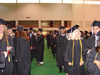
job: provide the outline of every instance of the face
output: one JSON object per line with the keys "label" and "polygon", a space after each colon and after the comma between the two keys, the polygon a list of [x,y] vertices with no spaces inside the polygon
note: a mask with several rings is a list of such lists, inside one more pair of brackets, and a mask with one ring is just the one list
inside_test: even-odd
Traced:
{"label": "face", "polygon": [[72,34],[73,33],[68,33],[68,38],[70,38],[71,40]]}
{"label": "face", "polygon": [[56,37],[56,34],[52,35],[55,37]]}
{"label": "face", "polygon": [[74,32],[75,36],[79,36],[80,34],[80,33],[79,29],[78,29],[74,30]]}
{"label": "face", "polygon": [[64,34],[65,33],[65,29],[60,29],[61,34]]}
{"label": "face", "polygon": [[4,25],[0,25],[0,33],[3,33],[4,31]]}
{"label": "face", "polygon": [[13,29],[8,29],[9,36],[10,35],[13,33],[12,30]]}
{"label": "face", "polygon": [[41,33],[39,30],[38,32],[39,36]]}
{"label": "face", "polygon": [[94,34],[96,35],[100,30],[100,28],[98,26],[94,26],[93,29]]}

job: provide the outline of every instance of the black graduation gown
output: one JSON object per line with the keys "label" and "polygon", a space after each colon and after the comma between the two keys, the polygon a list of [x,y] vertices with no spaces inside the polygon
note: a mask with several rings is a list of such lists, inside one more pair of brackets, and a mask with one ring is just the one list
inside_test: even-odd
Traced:
{"label": "black graduation gown", "polygon": [[64,58],[66,50],[66,46],[68,41],[66,37],[67,36],[63,36],[59,35],[57,37],[57,66],[60,67],[64,66]]}
{"label": "black graduation gown", "polygon": [[54,38],[55,37],[51,38],[52,44],[52,54],[56,54],[57,52],[57,50],[55,46],[57,45],[56,37]]}
{"label": "black graduation gown", "polygon": [[50,42],[50,36],[51,35],[47,34],[47,46],[49,50]]}
{"label": "black graduation gown", "polygon": [[[86,60],[86,70],[87,70],[89,75],[100,75],[100,69],[96,66],[98,65],[94,64],[95,57],[97,53],[95,49],[96,48],[92,48],[91,52],[87,55]],[[96,60],[100,61],[100,53],[99,53],[96,59]]]}
{"label": "black graduation gown", "polygon": [[18,60],[17,63],[17,75],[30,75],[31,69],[31,62],[30,49],[30,44],[28,40],[25,40],[21,37],[20,36],[17,40],[16,53],[16,60]]}
{"label": "black graduation gown", "polygon": [[[13,61],[12,60],[13,56],[15,56],[14,48],[12,48],[10,52],[10,56],[9,54],[10,57],[10,61],[8,61],[8,55],[5,59],[5,68],[3,70],[5,71],[1,74],[1,73],[0,74],[1,75],[3,74],[4,75],[13,75]],[[7,51],[6,47],[7,49],[7,42],[6,41],[0,40],[0,46],[1,44],[0,49],[0,53],[4,51]],[[9,46],[10,46],[14,47],[13,42],[11,38],[11,37],[8,38]],[[1,71],[2,72],[1,70],[0,68],[0,73]]]}
{"label": "black graduation gown", "polygon": [[44,49],[44,39],[43,35],[38,35],[38,36],[36,40],[36,58],[37,62],[42,62],[43,61]]}
{"label": "black graduation gown", "polygon": [[93,48],[94,46],[95,48],[95,35],[94,35],[90,37],[86,40],[86,46],[84,52],[86,56],[87,54],[87,52],[88,50]]}
{"label": "black graduation gown", "polygon": [[[68,64],[68,75],[85,75],[85,70],[84,65],[80,66],[80,59],[81,55],[80,57],[81,53],[81,49],[79,40],[76,40],[74,46],[74,55],[73,66],[69,66]],[[72,62],[72,50],[73,44],[73,40],[70,40],[68,43],[66,50],[66,52],[65,56],[64,61],[68,63],[68,62]],[[83,50],[84,50],[85,45],[84,47],[85,44],[85,40],[82,40],[82,44],[83,48],[82,46]],[[82,51],[83,59],[84,61],[85,59],[85,58],[83,54],[83,53]]]}
{"label": "black graduation gown", "polygon": [[[34,48],[36,43],[35,36],[36,35],[32,35],[32,37],[30,39],[30,45]],[[31,52],[31,60],[35,57],[36,53],[36,49],[32,49]]]}

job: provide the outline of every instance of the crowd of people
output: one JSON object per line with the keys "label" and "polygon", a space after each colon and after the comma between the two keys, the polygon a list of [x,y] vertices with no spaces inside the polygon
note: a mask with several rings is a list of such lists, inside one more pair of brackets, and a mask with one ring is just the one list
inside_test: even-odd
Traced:
{"label": "crowd of people", "polygon": [[[49,50],[49,47],[52,51],[52,52],[54,59],[56,59],[58,70],[59,68],[59,73],[62,73],[63,70],[66,74],[67,75],[99,75],[100,73],[100,57],[99,59],[100,53],[100,22],[98,21],[94,21],[91,27],[92,27],[92,32],[85,31],[85,32],[79,30],[79,25],[76,25],[70,28],[69,30],[65,31],[65,27],[64,26],[60,26],[58,31],[56,30],[47,32],[46,41],[47,39],[47,46]],[[31,62],[35,60],[32,59],[36,58],[36,64],[39,65],[39,66],[44,64],[43,57],[44,59],[44,37],[42,33],[43,29],[39,28],[37,32],[31,27],[32,28],[27,29],[20,25],[17,26],[17,29],[12,29],[12,27],[10,26],[6,26],[7,22],[5,20],[1,19],[0,20],[0,75],[14,75],[12,74],[19,75],[31,75]]]}

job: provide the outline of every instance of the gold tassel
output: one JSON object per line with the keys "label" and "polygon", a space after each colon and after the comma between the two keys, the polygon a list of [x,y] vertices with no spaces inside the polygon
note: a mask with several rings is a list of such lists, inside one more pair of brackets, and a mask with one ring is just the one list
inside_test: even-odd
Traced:
{"label": "gold tassel", "polygon": [[[10,62],[10,52],[8,50],[8,62]],[[9,46],[9,43],[7,39],[7,46]]]}

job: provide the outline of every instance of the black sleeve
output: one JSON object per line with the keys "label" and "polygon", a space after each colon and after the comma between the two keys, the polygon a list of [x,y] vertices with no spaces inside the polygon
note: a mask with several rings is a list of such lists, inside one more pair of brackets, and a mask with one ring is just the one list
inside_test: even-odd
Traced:
{"label": "black sleeve", "polygon": [[95,54],[96,55],[94,51],[96,50],[93,50],[87,55],[86,60],[86,68],[89,73],[91,73],[91,75],[93,75],[93,74],[95,71],[97,67],[95,63],[94,65]]}
{"label": "black sleeve", "polygon": [[39,36],[36,40],[38,42],[43,39],[43,35]]}

